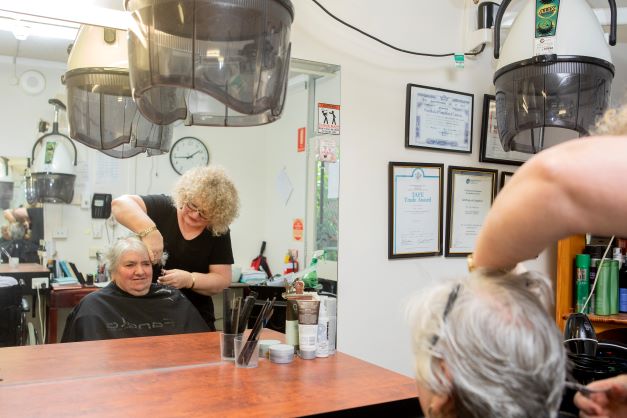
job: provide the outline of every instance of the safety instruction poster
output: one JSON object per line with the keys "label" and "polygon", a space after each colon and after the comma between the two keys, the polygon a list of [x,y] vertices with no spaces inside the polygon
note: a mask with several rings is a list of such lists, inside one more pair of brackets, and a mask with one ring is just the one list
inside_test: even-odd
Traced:
{"label": "safety instruction poster", "polygon": [[340,105],[329,104],[323,103],[318,103],[318,133],[326,134],[339,135],[340,133]]}

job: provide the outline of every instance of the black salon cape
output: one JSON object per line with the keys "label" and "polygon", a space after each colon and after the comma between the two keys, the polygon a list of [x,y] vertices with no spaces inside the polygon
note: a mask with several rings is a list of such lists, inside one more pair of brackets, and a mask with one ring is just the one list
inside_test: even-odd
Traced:
{"label": "black salon cape", "polygon": [[[147,210],[147,214],[157,226],[164,239],[164,249],[169,255],[164,269],[181,269],[189,272],[208,273],[209,265],[230,265],[234,263],[229,230],[224,235],[214,236],[210,230],[205,230],[198,236],[190,240],[184,238],[179,228],[176,209],[170,197],[163,195],[141,195]],[[198,293],[190,289],[184,288],[182,292],[198,310],[207,323],[211,330],[215,330],[214,323],[215,319],[212,298]],[[160,272],[159,268],[153,268],[153,282],[157,280]]]}
{"label": "black salon cape", "polygon": [[198,312],[179,290],[153,283],[145,296],[133,296],[118,288],[113,282],[105,287],[84,297],[74,309],[67,319],[61,342],[71,342],[147,336],[153,336],[210,331]]}

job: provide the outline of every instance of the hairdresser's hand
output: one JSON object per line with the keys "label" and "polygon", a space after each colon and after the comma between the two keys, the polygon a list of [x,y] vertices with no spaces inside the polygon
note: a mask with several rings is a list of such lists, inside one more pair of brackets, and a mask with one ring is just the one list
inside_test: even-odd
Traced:
{"label": "hairdresser's hand", "polygon": [[176,269],[166,270],[162,270],[163,274],[158,278],[158,283],[169,286],[174,287],[178,289],[185,288],[189,288],[192,284],[192,277],[190,272],[184,270]]}
{"label": "hairdresser's hand", "polygon": [[608,389],[603,392],[596,392],[586,396],[579,392],[575,395],[574,402],[576,406],[580,409],[580,418],[618,418],[627,417],[627,373],[619,376],[590,383],[587,387],[591,389]]}
{"label": "hairdresser's hand", "polygon": [[160,263],[163,252],[164,247],[163,238],[159,230],[155,230],[146,235],[141,239],[148,248],[151,261],[154,264]]}

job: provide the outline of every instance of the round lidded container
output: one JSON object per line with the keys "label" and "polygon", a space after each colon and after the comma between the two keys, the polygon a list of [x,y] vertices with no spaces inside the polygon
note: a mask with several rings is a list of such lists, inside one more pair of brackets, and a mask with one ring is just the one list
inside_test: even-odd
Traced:
{"label": "round lidded container", "polygon": [[269,357],[271,362],[276,363],[291,363],[294,358],[294,348],[292,345],[284,344],[277,344],[269,347]]}
{"label": "round lidded container", "polygon": [[282,343],[278,340],[260,340],[259,343],[259,357],[262,358],[269,358],[269,348],[274,345],[276,345]]}

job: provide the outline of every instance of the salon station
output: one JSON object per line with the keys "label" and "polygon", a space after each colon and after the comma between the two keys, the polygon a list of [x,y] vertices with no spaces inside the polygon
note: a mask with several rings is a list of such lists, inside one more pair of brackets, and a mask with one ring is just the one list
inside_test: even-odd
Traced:
{"label": "salon station", "polygon": [[[3,211],[0,274],[0,416],[160,417],[247,416],[434,416],[418,400],[414,349],[406,307],[413,295],[423,293],[445,279],[467,276],[477,236],[498,193],[527,161],[543,150],[585,136],[607,109],[625,103],[627,79],[627,0],[505,0],[395,1],[384,7],[376,0],[108,0],[0,1],[0,204]],[[617,289],[592,310],[582,305],[577,274],[597,268],[599,247],[608,245],[608,237],[581,234],[560,240],[523,265],[550,278],[555,296],[551,320],[568,341],[571,313],[588,312],[596,341],[614,341],[613,374],[595,353],[578,376],[627,374],[627,312],[619,296],[624,276],[627,308],[627,268],[623,268],[627,239],[614,239],[616,264],[603,286]],[[577,343],[575,354],[591,355]]]}

